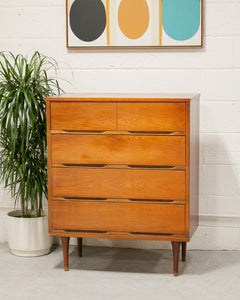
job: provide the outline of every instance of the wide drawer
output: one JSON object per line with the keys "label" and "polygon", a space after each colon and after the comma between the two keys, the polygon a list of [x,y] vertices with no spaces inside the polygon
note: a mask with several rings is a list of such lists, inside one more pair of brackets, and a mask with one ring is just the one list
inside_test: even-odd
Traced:
{"label": "wide drawer", "polygon": [[87,131],[90,130],[96,131],[109,130],[116,130],[116,103],[106,103],[102,102],[98,103],[70,102],[67,103],[63,102],[55,102],[51,104],[51,129],[54,130]]}
{"label": "wide drawer", "polygon": [[115,231],[137,233],[176,234],[185,234],[185,205],[167,204],[152,204],[130,203],[107,203],[96,201],[75,201],[52,201],[52,223],[53,229],[69,230],[76,231]]}
{"label": "wide drawer", "polygon": [[185,136],[146,136],[112,135],[52,135],[52,164],[111,164],[165,166],[185,166]]}
{"label": "wide drawer", "polygon": [[148,131],[171,132],[185,132],[185,103],[118,103],[117,107],[118,113],[118,130],[137,131]]}
{"label": "wide drawer", "polygon": [[82,168],[52,168],[52,196],[67,197],[119,198],[138,199],[164,199],[185,200],[185,171],[177,170],[158,170],[150,169],[146,170],[132,169],[113,169]]}

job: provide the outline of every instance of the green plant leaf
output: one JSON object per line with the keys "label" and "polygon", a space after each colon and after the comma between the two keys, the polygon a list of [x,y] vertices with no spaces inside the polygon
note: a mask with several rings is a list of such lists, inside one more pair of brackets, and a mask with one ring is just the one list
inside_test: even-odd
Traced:
{"label": "green plant leaf", "polygon": [[45,56],[36,51],[29,60],[21,54],[15,55],[10,52],[0,52],[0,179],[3,183],[5,187],[11,191],[11,195],[15,198],[15,205],[20,200],[21,204],[22,216],[28,216],[28,211],[37,212],[38,217],[42,215],[42,197],[43,193],[47,198],[47,162],[46,139],[46,109],[45,98],[52,95],[61,93],[62,91],[57,80],[48,76],[49,69],[56,71],[58,67],[55,60]]}

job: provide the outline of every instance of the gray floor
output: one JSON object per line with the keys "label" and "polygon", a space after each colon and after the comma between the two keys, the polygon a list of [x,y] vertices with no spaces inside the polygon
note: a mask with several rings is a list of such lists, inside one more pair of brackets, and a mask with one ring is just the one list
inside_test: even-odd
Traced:
{"label": "gray floor", "polygon": [[172,276],[172,254],[170,250],[148,250],[93,247],[83,247],[83,258],[78,258],[75,246],[70,246],[70,268],[68,272],[63,271],[62,249],[59,245],[48,255],[35,258],[23,258],[14,256],[9,253],[7,244],[0,244],[0,300],[17,299],[31,300],[40,299],[75,299],[105,299],[122,299],[126,300],[157,299],[218,299],[240,300],[240,251],[187,251],[187,263],[180,262],[179,267],[180,274],[177,278]]}

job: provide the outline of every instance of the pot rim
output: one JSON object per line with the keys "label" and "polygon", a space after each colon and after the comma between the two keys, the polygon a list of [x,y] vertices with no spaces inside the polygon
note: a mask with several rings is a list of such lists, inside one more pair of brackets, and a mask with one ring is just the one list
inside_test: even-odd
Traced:
{"label": "pot rim", "polygon": [[19,218],[20,217],[22,219],[39,219],[48,217],[48,212],[47,210],[43,210],[44,215],[40,217],[27,218],[23,218],[19,215],[21,215],[21,210],[14,210],[7,213],[8,218],[9,217]]}

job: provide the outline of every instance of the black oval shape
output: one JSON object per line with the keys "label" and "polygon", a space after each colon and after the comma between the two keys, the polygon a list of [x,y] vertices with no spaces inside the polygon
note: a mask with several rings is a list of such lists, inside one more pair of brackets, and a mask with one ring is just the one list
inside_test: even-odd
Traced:
{"label": "black oval shape", "polygon": [[95,40],[100,37],[105,29],[106,25],[106,13],[104,5],[101,0],[75,0],[71,7],[70,12],[70,26],[74,34],[81,40],[87,42],[91,42]]}

